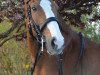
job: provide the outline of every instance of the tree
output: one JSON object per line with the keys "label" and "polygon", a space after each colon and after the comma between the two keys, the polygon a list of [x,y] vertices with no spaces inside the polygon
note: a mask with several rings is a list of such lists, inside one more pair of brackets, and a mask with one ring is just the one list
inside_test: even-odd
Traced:
{"label": "tree", "polygon": [[[5,18],[10,19],[8,20],[12,23],[11,28],[10,28],[6,31],[2,33],[0,33],[0,37],[1,41],[0,42],[0,46],[1,46],[7,41],[10,39],[17,37],[17,40],[20,40],[24,38],[22,37],[26,37],[25,34],[25,18],[23,6],[24,2],[24,0],[1,0],[0,3],[0,21],[1,23],[4,19],[5,21]],[[83,29],[87,26],[83,21],[82,18],[83,15],[91,15],[93,12],[93,8],[97,6],[98,5],[100,1],[98,0],[54,0],[60,7],[58,11],[62,17],[68,25],[72,25],[76,27],[79,27]],[[96,21],[100,19],[100,16],[96,14],[93,14],[92,18],[88,19],[88,22],[91,22]]]}
{"label": "tree", "polygon": [[[24,37],[25,27],[25,19],[23,6],[21,2],[17,0],[1,0],[0,3],[0,22],[4,21],[5,19],[5,18],[9,20],[9,22],[11,22],[12,23],[11,28],[10,28],[6,31],[2,33],[0,33],[0,37],[1,41],[0,42],[0,46],[1,46],[7,41],[11,39],[16,37],[20,39],[21,41],[22,37],[23,35]],[[24,26],[24,30],[23,28]]]}
{"label": "tree", "polygon": [[[97,6],[100,1],[98,0],[55,0],[55,1],[58,5],[59,6],[60,6],[59,10],[58,10],[60,14],[64,20],[70,22],[70,26],[71,25],[77,26],[83,28],[85,27],[85,24],[82,22],[81,17],[81,16],[85,14],[86,16],[86,14],[90,15],[93,11],[93,6]],[[93,17],[91,20],[96,20],[100,19],[100,16],[97,16],[95,13]]]}

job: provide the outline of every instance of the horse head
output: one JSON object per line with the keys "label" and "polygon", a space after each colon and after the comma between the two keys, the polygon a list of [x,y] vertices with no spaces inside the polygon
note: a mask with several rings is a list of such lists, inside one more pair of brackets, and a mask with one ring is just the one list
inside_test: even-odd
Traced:
{"label": "horse head", "polygon": [[[33,19],[36,25],[38,25],[41,31],[41,33],[42,33],[44,37],[46,42],[45,45],[48,53],[53,55],[55,54],[59,54],[63,51],[64,45],[64,38],[62,34],[59,26],[59,22],[57,20],[57,10],[58,8],[55,2],[51,0],[31,0],[30,2],[30,6],[32,15],[32,19]],[[36,33],[33,29],[33,34],[34,34]]]}

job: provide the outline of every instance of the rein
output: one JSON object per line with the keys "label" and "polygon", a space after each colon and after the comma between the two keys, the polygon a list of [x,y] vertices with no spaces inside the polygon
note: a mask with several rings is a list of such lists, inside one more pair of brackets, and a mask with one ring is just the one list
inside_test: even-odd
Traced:
{"label": "rein", "polygon": [[[36,24],[32,17],[31,9],[33,8],[31,8],[29,2],[30,4],[30,0],[29,0],[26,2],[27,6],[27,16],[29,23],[28,25],[29,33],[33,41],[35,39],[38,43],[38,49],[36,53],[35,60],[35,61],[32,66],[30,71],[30,75],[34,75],[33,74],[35,70],[35,68],[44,51],[43,50],[45,47],[45,43],[46,43],[44,35],[42,34],[43,30],[47,27],[48,23],[50,23],[52,21],[56,21],[60,27],[60,24],[58,20],[56,19],[58,18],[52,17],[48,18],[42,26],[40,29],[40,26]],[[62,54],[58,54],[57,57],[58,71],[58,75],[63,75],[62,66],[62,60],[63,62]],[[83,56],[84,48],[84,42],[82,34],[81,33],[79,34],[81,41],[80,40],[81,44],[80,53],[79,59],[80,58]],[[32,30],[33,30],[33,28],[36,34],[36,36],[34,36]]]}

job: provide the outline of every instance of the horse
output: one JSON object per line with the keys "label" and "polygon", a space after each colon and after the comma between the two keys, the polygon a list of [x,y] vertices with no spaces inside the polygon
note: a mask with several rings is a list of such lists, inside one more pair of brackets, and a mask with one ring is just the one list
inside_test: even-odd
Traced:
{"label": "horse", "polygon": [[65,22],[61,17],[57,11],[59,8],[55,2],[56,1],[50,0],[29,0],[25,2],[26,23],[27,39],[27,40],[30,57],[33,63],[35,62],[37,53],[39,52],[38,49],[41,49],[40,57],[37,63],[35,63],[35,66],[34,75],[59,75],[57,66],[60,67],[58,66],[57,57],[59,55],[61,55],[61,61],[60,59],[62,66],[62,74],[65,75],[100,75],[100,44],[98,44],[92,41],[85,37],[80,33],[78,33],[71,29],[71,27],[65,23]]}

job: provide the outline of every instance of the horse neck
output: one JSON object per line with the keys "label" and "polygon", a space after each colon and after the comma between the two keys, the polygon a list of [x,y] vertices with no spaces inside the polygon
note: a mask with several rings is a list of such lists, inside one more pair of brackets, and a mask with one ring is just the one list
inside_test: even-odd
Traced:
{"label": "horse neck", "polygon": [[68,49],[64,51],[73,51],[78,52],[75,54],[79,53],[80,47],[80,38],[78,34],[74,31],[72,30],[70,26],[68,26],[62,18],[58,15],[58,20],[59,20],[61,24],[60,27],[61,25],[61,30],[65,39],[65,44],[66,48],[64,49]]}

